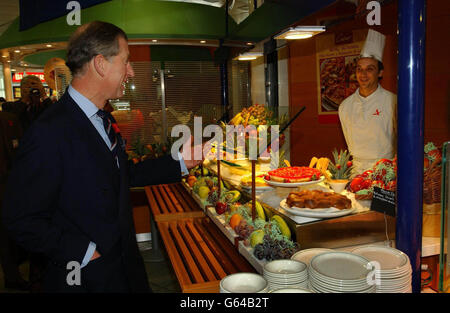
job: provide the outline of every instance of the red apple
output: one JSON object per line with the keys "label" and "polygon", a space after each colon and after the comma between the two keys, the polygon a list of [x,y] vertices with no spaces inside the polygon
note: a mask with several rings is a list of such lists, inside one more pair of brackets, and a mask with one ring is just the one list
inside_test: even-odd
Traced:
{"label": "red apple", "polygon": [[228,208],[228,207],[227,203],[221,202],[217,202],[215,207],[216,213],[220,215],[226,212]]}

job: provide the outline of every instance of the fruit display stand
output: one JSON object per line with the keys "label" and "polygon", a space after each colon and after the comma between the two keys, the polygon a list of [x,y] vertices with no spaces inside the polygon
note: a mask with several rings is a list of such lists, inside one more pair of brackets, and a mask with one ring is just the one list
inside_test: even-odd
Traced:
{"label": "fruit display stand", "polygon": [[[283,217],[291,230],[294,238],[300,245],[302,249],[322,247],[327,248],[336,248],[373,243],[383,241],[387,239],[391,240],[395,240],[395,218],[369,209],[371,202],[363,201],[357,201],[353,203],[357,209],[355,213],[345,216],[333,218],[322,219],[294,216],[288,213],[279,207],[280,201],[286,198],[289,192],[298,190],[302,188],[316,188],[318,185],[309,185],[311,186],[293,188],[275,187],[271,190],[257,194],[257,198],[260,203],[273,214],[277,214]],[[222,178],[235,188],[245,195],[250,196],[240,185],[240,180],[242,176],[251,173],[243,168],[233,168],[222,164],[221,170]],[[204,166],[214,173],[216,173],[216,164],[212,164],[206,160]],[[324,183],[320,183],[320,188],[328,188]]]}
{"label": "fruit display stand", "polygon": [[203,212],[199,207],[190,194],[182,185],[181,183],[176,183],[174,184],[165,184],[161,185],[147,186],[144,188],[155,222],[175,220],[183,218],[200,217],[204,216]]}
{"label": "fruit display stand", "polygon": [[183,293],[190,293],[219,292],[219,288],[220,280],[230,274],[241,272],[255,272],[252,266],[241,256],[237,250],[217,228],[208,217],[199,218],[183,219],[166,222],[158,222],[158,228],[173,266],[176,275],[181,287]]}
{"label": "fruit display stand", "polygon": [[194,198],[189,189],[184,187],[182,183],[145,186],[145,191],[152,215],[157,225],[157,228],[162,239],[183,293],[197,292],[211,292],[215,293],[219,292],[220,280],[230,274],[241,272],[255,272],[255,270],[245,257],[240,254],[233,241],[222,233],[217,222],[206,216],[204,211],[205,207],[201,200]]}

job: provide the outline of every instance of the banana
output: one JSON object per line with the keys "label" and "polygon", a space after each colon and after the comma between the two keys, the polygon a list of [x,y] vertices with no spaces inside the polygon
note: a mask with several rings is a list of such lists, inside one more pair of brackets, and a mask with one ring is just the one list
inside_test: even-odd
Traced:
{"label": "banana", "polygon": [[255,207],[257,215],[257,216],[263,220],[267,220],[266,219],[263,207],[262,206],[256,199],[255,201]]}
{"label": "banana", "polygon": [[313,157],[311,160],[310,164],[309,165],[310,168],[314,167],[318,161],[318,158],[317,157]]}
{"label": "banana", "polygon": [[276,222],[278,225],[282,234],[283,235],[289,239],[291,239],[291,232],[288,226],[282,217],[278,215],[274,215],[271,219],[271,220]]}
{"label": "banana", "polygon": [[287,167],[291,167],[291,165],[289,161],[285,159],[284,162],[285,163]]}

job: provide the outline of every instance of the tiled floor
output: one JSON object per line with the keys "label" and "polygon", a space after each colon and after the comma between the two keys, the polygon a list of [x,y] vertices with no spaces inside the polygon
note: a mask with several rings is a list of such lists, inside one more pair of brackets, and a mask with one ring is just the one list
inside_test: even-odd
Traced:
{"label": "tiled floor", "polygon": [[[159,244],[159,253],[154,253],[154,250],[151,250],[151,241],[138,244],[139,245],[145,264],[149,283],[154,293],[179,293],[181,290],[174,272],[173,271],[171,264],[162,244]],[[27,293],[19,291],[5,288],[4,285],[3,272],[0,265],[0,293]],[[28,278],[29,263],[25,262],[19,268],[23,278]]]}

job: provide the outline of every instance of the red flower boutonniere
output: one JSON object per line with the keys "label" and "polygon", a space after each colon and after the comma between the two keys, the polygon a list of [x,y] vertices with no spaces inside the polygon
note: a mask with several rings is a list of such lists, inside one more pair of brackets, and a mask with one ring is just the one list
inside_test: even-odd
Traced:
{"label": "red flower boutonniere", "polygon": [[14,123],[12,122],[14,121],[8,120],[8,125],[11,127],[13,127]]}
{"label": "red flower boutonniere", "polygon": [[115,132],[115,133],[119,134],[120,132],[120,130],[117,124],[118,123],[112,123],[112,126]]}

